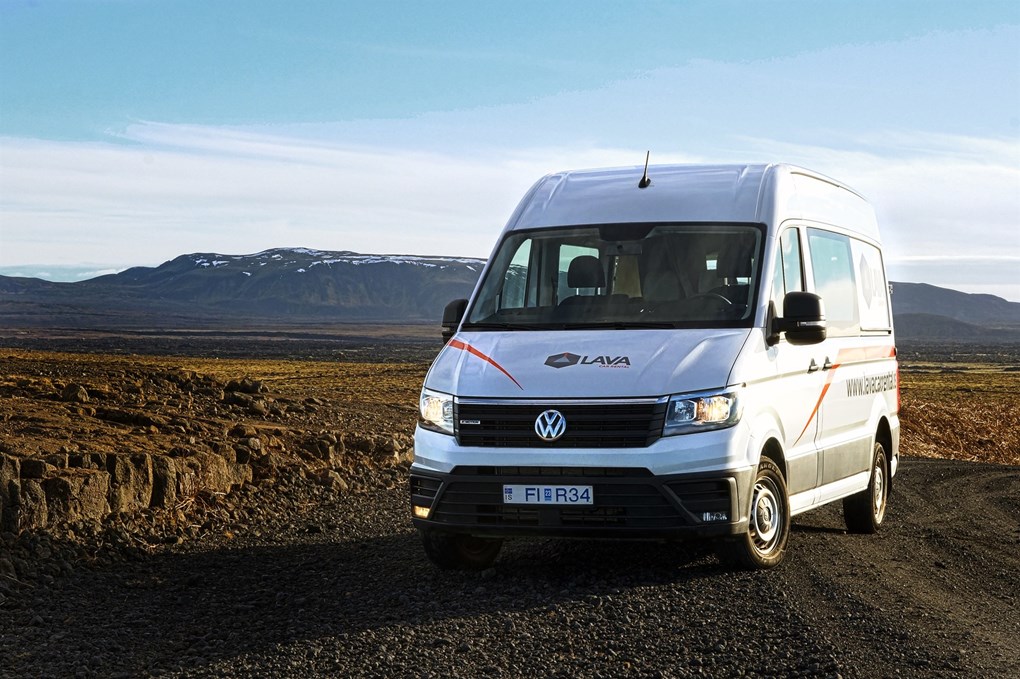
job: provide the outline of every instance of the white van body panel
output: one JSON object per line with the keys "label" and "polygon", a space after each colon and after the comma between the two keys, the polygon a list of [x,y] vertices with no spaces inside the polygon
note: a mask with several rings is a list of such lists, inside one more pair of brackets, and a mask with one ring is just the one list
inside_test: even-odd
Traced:
{"label": "white van body panel", "polygon": [[641,167],[566,172],[549,175],[538,182],[526,196],[506,225],[505,231],[579,224],[650,222],[752,222],[778,225],[791,218],[840,225],[871,240],[878,241],[878,225],[873,208],[856,192],[835,180],[809,170],[788,165],[769,165],[665,166],[651,168],[652,190],[635,191],[634,175],[640,176]]}
{"label": "white van body panel", "polygon": [[[620,331],[580,331],[567,334],[561,331],[509,332],[464,332],[445,346],[433,364],[425,381],[430,389],[464,397],[530,398],[608,398],[664,396],[680,383],[689,391],[704,391],[727,386],[728,371],[718,369],[720,365],[732,365],[750,331],[746,329],[692,330],[679,333],[673,330],[643,330],[640,342],[621,335]],[[562,368],[553,368],[546,364],[554,355],[571,354],[577,361]]]}
{"label": "white van body panel", "polygon": [[634,175],[641,177],[641,167],[551,174],[538,182],[507,224],[507,230],[562,226],[569,224],[589,224],[672,221],[677,222],[759,222],[761,215],[762,180],[768,166],[742,165],[655,167],[652,177],[653,190],[635,191]]}

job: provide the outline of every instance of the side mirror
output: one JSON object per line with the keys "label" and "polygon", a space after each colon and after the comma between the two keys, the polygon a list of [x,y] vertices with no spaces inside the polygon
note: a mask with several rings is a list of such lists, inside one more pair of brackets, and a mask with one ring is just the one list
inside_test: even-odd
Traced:
{"label": "side mirror", "polygon": [[787,294],[783,300],[784,312],[783,317],[773,318],[769,335],[770,345],[778,342],[779,334],[785,332],[787,341],[791,344],[798,345],[816,344],[825,340],[827,334],[824,307],[822,299],[814,293],[794,291]]}
{"label": "side mirror", "polygon": [[444,310],[442,322],[443,329],[442,334],[444,343],[448,342],[456,332],[463,318],[467,304],[468,299],[456,299],[447,304]]}

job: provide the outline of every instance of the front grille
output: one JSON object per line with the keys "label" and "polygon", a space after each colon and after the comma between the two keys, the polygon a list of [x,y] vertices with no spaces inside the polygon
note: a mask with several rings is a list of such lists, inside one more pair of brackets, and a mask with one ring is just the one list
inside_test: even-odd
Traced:
{"label": "front grille", "polygon": [[[568,404],[546,403],[513,403],[457,402],[454,407],[454,421],[458,443],[463,446],[534,448],[628,448],[647,447],[660,438],[667,404],[664,398],[657,401],[643,400],[627,402]],[[566,432],[557,441],[547,442],[539,438],[535,431],[535,422],[540,413],[550,409],[558,410],[566,420]]]}
{"label": "front grille", "polygon": [[729,483],[721,478],[713,480],[674,482],[668,484],[668,488],[680,499],[686,509],[698,518],[707,512],[713,513],[724,512],[728,515],[732,513]]}
{"label": "front grille", "polygon": [[415,498],[419,504],[430,504],[435,498],[441,486],[441,481],[430,477],[417,476],[412,475],[410,479],[410,487],[412,498]]}

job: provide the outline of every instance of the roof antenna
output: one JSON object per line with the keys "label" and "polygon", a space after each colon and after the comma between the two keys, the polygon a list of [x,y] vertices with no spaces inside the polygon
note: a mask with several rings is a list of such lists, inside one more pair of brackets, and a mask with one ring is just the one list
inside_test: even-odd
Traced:
{"label": "roof antenna", "polygon": [[650,150],[646,152],[646,158],[643,175],[638,184],[638,189],[644,189],[651,185],[651,180],[648,175],[648,168],[650,156]]}

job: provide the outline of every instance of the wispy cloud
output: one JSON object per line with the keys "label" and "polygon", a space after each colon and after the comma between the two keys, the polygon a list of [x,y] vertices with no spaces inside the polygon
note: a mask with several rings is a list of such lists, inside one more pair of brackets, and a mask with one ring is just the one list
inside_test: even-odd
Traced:
{"label": "wispy cloud", "polygon": [[[187,251],[248,252],[274,247],[303,245],[322,249],[486,256],[499,228],[532,182],[553,169],[634,164],[641,151],[587,146],[484,151],[474,155],[334,144],[250,130],[138,122],[107,143],[79,143],[5,138],[0,208],[3,246],[0,264],[33,261],[68,265],[90,260],[110,265],[155,264]],[[1020,164],[1011,161],[1020,154],[1020,141],[889,132],[857,141],[853,150],[745,137],[741,152],[794,161],[840,178],[867,194],[877,207],[889,247],[889,262],[914,272],[921,263],[936,284],[950,282],[966,264],[1015,263],[1020,257]],[[659,162],[697,161],[698,157],[670,155],[657,158]]]}
{"label": "wispy cloud", "polygon": [[1020,258],[1020,139],[983,138],[914,132],[888,133],[856,138],[853,146],[835,147],[792,144],[766,139],[747,139],[747,145],[770,155],[803,164],[843,180],[866,195],[876,206],[891,261],[959,261],[965,258]]}
{"label": "wispy cloud", "polygon": [[3,192],[0,215],[4,227],[1,263],[21,261],[139,263],[155,263],[187,251],[247,252],[287,245],[303,245],[324,249],[486,256],[498,230],[531,183],[551,169],[609,164],[633,164],[637,153],[625,150],[584,148],[543,149],[466,157],[382,148],[350,148],[272,135],[203,127],[139,123],[118,137],[119,144],[78,143],[4,138]]}
{"label": "wispy cloud", "polygon": [[940,263],[944,262],[949,263],[966,263],[970,264],[993,263],[1001,263],[1020,262],[1020,255],[931,255],[927,256],[903,256],[892,258],[892,261],[902,263]]}

